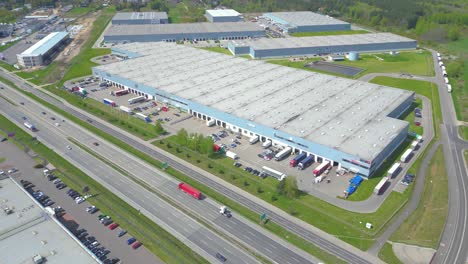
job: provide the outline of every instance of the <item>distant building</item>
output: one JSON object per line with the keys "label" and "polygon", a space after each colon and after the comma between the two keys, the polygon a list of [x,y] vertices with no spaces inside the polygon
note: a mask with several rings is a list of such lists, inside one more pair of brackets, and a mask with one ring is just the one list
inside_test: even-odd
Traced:
{"label": "distant building", "polygon": [[43,65],[48,64],[62,49],[69,41],[69,32],[55,32],[48,35],[26,50],[20,54],[17,54],[18,64],[23,67],[31,67]]}
{"label": "distant building", "polygon": [[242,21],[242,19],[241,14],[236,11],[232,9],[218,9],[214,10],[206,10],[205,15],[208,21],[213,23],[220,22],[237,22]]}
{"label": "distant building", "polygon": [[169,24],[167,13],[165,12],[120,12],[115,15],[112,20],[112,25],[124,25],[145,24]]}
{"label": "distant building", "polygon": [[239,22],[211,23],[205,22],[203,23],[169,24],[149,25],[112,25],[104,34],[104,38],[105,42],[117,43],[138,42],[154,42],[161,41],[172,42],[184,40],[196,41],[209,40],[226,40],[243,39],[261,37],[265,37],[265,30],[253,23]]}
{"label": "distant building", "polygon": [[300,32],[314,32],[329,31],[350,30],[351,26],[349,23],[327,16],[315,13],[308,11],[303,11],[299,12],[281,12],[267,13],[262,15],[271,20],[275,24],[282,30],[287,33]]}
{"label": "distant building", "polygon": [[0,37],[5,37],[11,35],[11,34],[13,31],[13,26],[12,24],[0,23]]}

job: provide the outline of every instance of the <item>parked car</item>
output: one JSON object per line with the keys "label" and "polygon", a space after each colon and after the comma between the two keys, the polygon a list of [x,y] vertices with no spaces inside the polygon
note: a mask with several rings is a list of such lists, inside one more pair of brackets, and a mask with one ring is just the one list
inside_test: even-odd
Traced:
{"label": "parked car", "polygon": [[119,226],[119,224],[115,223],[110,224],[108,227],[110,230],[113,230]]}
{"label": "parked car", "polygon": [[130,245],[136,241],[136,239],[132,237],[133,238],[129,238],[127,241],[127,244]]}
{"label": "parked car", "polygon": [[120,237],[124,236],[127,232],[126,230],[123,230],[119,232],[118,237]]}
{"label": "parked car", "polygon": [[139,248],[142,244],[141,242],[137,242],[133,244],[132,247],[134,249],[135,249]]}
{"label": "parked car", "polygon": [[222,255],[220,253],[216,253],[216,258],[222,262],[225,262],[227,259]]}

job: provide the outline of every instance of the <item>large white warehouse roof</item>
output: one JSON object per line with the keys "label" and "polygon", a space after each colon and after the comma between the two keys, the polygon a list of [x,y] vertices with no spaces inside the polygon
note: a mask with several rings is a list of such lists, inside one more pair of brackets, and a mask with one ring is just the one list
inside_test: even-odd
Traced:
{"label": "large white warehouse roof", "polygon": [[261,61],[239,58],[175,44],[159,42],[160,43],[137,43],[122,45],[121,49],[146,55],[141,57],[97,67],[98,69],[139,84],[147,85],[186,99],[262,125],[270,127],[305,139],[370,161],[377,155],[403,130],[408,126],[407,122],[388,117],[389,114],[404,102],[413,96],[411,92],[368,83],[271,64]]}
{"label": "large white warehouse roof", "polygon": [[267,13],[263,16],[278,18],[283,21],[293,26],[301,26],[320,25],[324,25],[349,24],[349,23],[336,19],[332,17],[315,13],[308,11],[300,11],[296,12],[279,12]]}

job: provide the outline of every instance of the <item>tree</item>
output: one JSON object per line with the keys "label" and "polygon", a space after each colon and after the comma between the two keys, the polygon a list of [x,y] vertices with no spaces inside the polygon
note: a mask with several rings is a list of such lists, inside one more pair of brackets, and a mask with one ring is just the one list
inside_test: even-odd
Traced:
{"label": "tree", "polygon": [[158,120],[157,122],[156,120],[155,128],[155,132],[158,134],[162,134],[166,133],[165,129],[162,126],[161,122]]}
{"label": "tree", "polygon": [[447,37],[452,41],[455,41],[459,39],[460,35],[460,29],[458,27],[454,26],[452,26],[447,33]]}
{"label": "tree", "polygon": [[179,130],[176,137],[177,137],[177,139],[180,144],[187,145],[188,141],[189,138],[187,137],[189,136],[187,130],[186,130],[183,128]]}
{"label": "tree", "polygon": [[297,198],[299,194],[298,186],[297,185],[297,181],[295,177],[286,177],[286,178],[279,182],[277,186],[277,192],[279,195],[283,195],[290,199]]}

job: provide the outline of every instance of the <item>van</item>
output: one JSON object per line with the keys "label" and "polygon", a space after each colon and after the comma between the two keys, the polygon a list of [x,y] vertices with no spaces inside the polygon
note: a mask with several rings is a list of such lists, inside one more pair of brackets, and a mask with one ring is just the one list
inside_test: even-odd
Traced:
{"label": "van", "polygon": [[255,137],[250,138],[249,142],[250,144],[254,144],[258,142],[259,141],[259,137],[257,136],[253,136]]}
{"label": "van", "polygon": [[272,144],[271,140],[269,140],[265,141],[262,145],[262,148],[267,148],[271,146]]}

